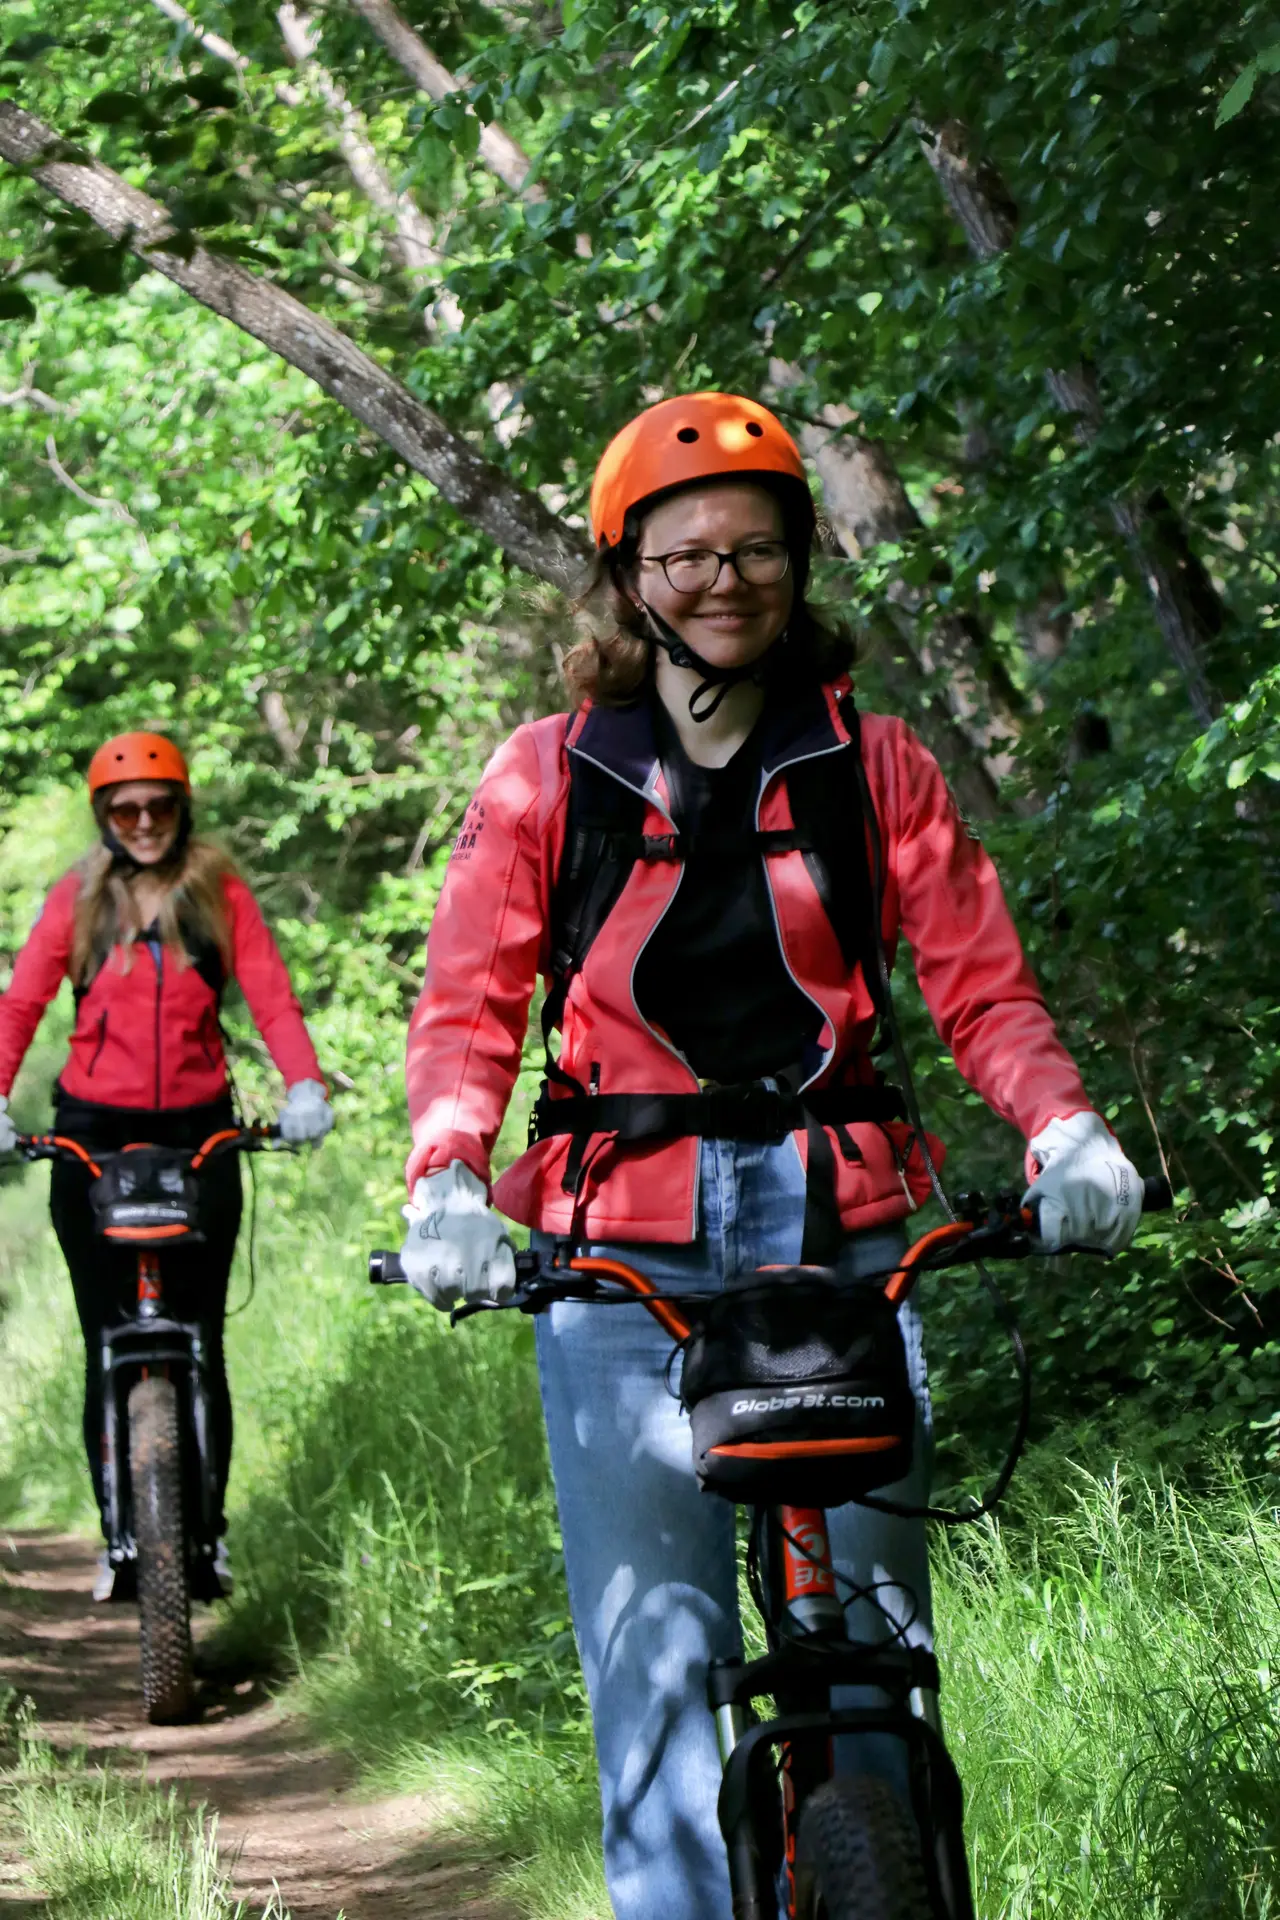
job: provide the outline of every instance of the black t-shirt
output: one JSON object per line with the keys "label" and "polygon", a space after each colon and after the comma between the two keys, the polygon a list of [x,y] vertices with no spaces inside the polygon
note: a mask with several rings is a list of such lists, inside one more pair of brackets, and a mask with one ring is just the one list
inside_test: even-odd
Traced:
{"label": "black t-shirt", "polygon": [[[655,733],[670,792],[672,817],[686,846],[683,870],[674,899],[641,955],[635,974],[635,1000],[646,1020],[662,1028],[701,1079],[729,1084],[773,1074],[800,1061],[816,1040],[822,1023],[820,1012],[795,983],[783,959],[761,852],[753,838],[762,767],[760,723],[723,768],[699,767],[687,757],[665,708],[653,701]],[[716,835],[717,845],[700,849],[699,837]]]}

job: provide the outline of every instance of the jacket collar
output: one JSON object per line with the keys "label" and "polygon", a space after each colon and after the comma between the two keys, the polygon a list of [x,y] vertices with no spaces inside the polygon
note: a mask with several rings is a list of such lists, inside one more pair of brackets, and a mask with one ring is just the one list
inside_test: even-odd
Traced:
{"label": "jacket collar", "polygon": [[[566,748],[594,762],[637,791],[652,797],[662,796],[659,756],[648,697],[627,707],[611,708],[588,704],[571,722],[566,739]],[[762,770],[766,781],[787,765],[847,744],[850,736],[839,711],[839,702],[851,689],[847,675],[833,682],[804,690],[798,697],[767,711],[762,736]]]}

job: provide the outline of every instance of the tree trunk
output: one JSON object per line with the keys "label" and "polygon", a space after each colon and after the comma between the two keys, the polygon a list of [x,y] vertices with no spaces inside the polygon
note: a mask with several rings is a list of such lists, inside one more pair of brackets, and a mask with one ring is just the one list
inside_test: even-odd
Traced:
{"label": "tree trunk", "polygon": [[[989,818],[1002,810],[997,791],[1014,766],[1008,744],[1021,730],[1021,699],[1000,663],[989,656],[981,627],[963,617],[943,611],[925,628],[926,591],[898,581],[888,590],[895,638],[885,673],[897,690],[930,700],[920,727],[970,813]],[[799,441],[821,477],[827,513],[843,551],[856,558],[884,543],[907,544],[920,532],[922,524],[887,448],[847,429],[853,417],[848,409],[828,405],[823,414],[828,426],[802,425]],[[782,393],[800,383],[799,371],[776,359],[770,363],[771,384]]]}
{"label": "tree trunk", "polygon": [[590,554],[585,538],[554,515],[535,494],[518,487],[332,324],[306,308],[288,292],[197,246],[189,259],[163,249],[174,230],[165,208],[89,156],[68,158],[68,145],[51,129],[11,101],[0,101],[0,158],[31,171],[37,182],[213,311],[232,321],[316,382],[438,489],[457,512],[492,540],[513,564],[563,589],[578,577]]}
{"label": "tree trunk", "polygon": [[[1183,521],[1163,495],[1146,502],[1123,500],[1110,502],[1110,517],[1129,549],[1150,597],[1166,647],[1183,675],[1197,724],[1205,728],[1222,709],[1222,697],[1212,683],[1208,663],[1225,618],[1223,606],[1203,566],[1193,554]],[[951,210],[963,230],[975,258],[984,263],[1011,248],[1018,226],[1018,209],[999,172],[986,160],[975,156],[971,134],[962,122],[950,120],[937,127],[917,126],[923,151]],[[1045,382],[1056,403],[1076,418],[1078,436],[1086,443],[1097,434],[1103,417],[1096,381],[1088,368],[1048,370]]]}

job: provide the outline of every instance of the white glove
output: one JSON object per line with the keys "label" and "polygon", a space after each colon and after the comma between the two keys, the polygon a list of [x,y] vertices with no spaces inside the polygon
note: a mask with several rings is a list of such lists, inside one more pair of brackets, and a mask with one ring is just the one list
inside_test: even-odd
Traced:
{"label": "white glove", "polygon": [[1080,1111],[1065,1119],[1056,1118],[1028,1142],[1030,1155],[1042,1170],[1023,1196],[1024,1207],[1038,1202],[1037,1240],[1050,1251],[1074,1244],[1113,1253],[1127,1247],[1138,1225],[1143,1206],[1143,1181],[1100,1116],[1092,1111]]}
{"label": "white glove", "polygon": [[321,1141],[334,1126],[336,1117],[322,1083],[312,1080],[302,1080],[291,1086],[278,1118],[281,1137],[291,1144]]}
{"label": "white glove", "polygon": [[8,1112],[8,1098],[0,1095],[0,1152],[8,1152],[13,1150],[17,1143],[18,1133]]}
{"label": "white glove", "polygon": [[412,1200],[401,1209],[410,1226],[399,1255],[406,1279],[435,1307],[449,1312],[461,1298],[468,1302],[509,1297],[516,1285],[513,1244],[488,1206],[485,1184],[461,1161],[455,1158],[448,1167],[417,1179]]}

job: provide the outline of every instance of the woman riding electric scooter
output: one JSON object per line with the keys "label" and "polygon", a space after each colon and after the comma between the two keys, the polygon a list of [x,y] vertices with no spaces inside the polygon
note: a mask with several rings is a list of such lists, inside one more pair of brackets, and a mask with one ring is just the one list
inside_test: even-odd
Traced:
{"label": "woman riding electric scooter", "polygon": [[[55,1086],[54,1131],[108,1152],[138,1142],[193,1149],[215,1132],[235,1125],[218,1014],[223,986],[235,978],[288,1090],[279,1118],[282,1136],[294,1142],[322,1139],[335,1121],[321,1073],[281,956],[250,890],[221,850],[194,834],[189,770],[176,744],[157,734],[131,732],[106,741],[93,756],[87,784],[100,840],[53,888],[15,964],[11,985],[0,998],[0,1152],[12,1148],[17,1137],[7,1098],[42,1016],[65,978],[72,980],[76,1007],[69,1057]],[[50,1215],[69,1269],[86,1350],[84,1439],[96,1495],[102,1508],[100,1349],[103,1329],[134,1310],[134,1249],[109,1245],[95,1234],[87,1168],[58,1160],[51,1169]],[[228,1282],[242,1210],[239,1160],[231,1153],[211,1161],[203,1180],[203,1239],[165,1256],[165,1294],[176,1311],[205,1328],[221,1499],[231,1458],[232,1416],[222,1339]],[[114,1598],[115,1575],[104,1553],[94,1596]],[[225,1549],[220,1540],[214,1569],[224,1594],[231,1589]]]}
{"label": "woman riding electric scooter", "polygon": [[[901,1223],[931,1192],[920,1142],[870,1060],[879,997],[872,912],[889,955],[904,936],[937,1028],[967,1080],[1027,1141],[1044,1243],[1124,1247],[1140,1216],[1142,1183],[1086,1094],[1028,968],[991,862],[955,807],[937,763],[901,720],[856,712],[850,693],[851,644],[820,622],[805,598],[816,513],[796,446],[771,412],[735,395],[705,393],[658,403],[621,430],[600,461],[590,502],[599,563],[585,603],[597,626],[565,663],[576,712],[521,726],[492,759],[464,821],[430,931],[426,979],[408,1039],[410,1229],[400,1257],[408,1278],[439,1308],[511,1289],[512,1251],[490,1203],[490,1157],[517,1074],[535,980],[547,982],[546,1030],[561,1035],[525,1152],[492,1189],[496,1206],[546,1240],[567,1233],[640,1269],[664,1290],[710,1290],[757,1266],[820,1263],[854,1279],[892,1269],[905,1243]],[[739,1651],[733,1508],[697,1493],[688,1430],[664,1375],[671,1342],[639,1306],[602,1312],[568,1301],[537,1320],[538,1360],[573,1614],[595,1724],[609,1889],[617,1920],[730,1920],[730,1892],[715,1806],[721,1771],[704,1689],[708,1663]],[[849,1505],[830,1514],[834,1561],[863,1595],[849,1610],[853,1636],[930,1642],[925,1523]],[[918,1322],[903,1316],[919,1418],[913,1475],[887,1492],[913,1508],[927,1498],[928,1404]],[[865,1751],[857,1766],[894,1777],[893,1754]]]}

